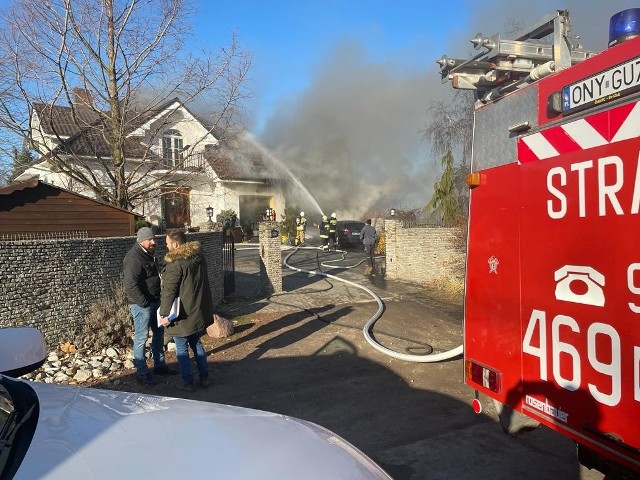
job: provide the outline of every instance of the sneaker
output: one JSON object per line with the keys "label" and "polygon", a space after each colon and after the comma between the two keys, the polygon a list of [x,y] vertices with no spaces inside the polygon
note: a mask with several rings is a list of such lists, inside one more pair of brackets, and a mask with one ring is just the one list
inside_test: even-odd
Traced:
{"label": "sneaker", "polygon": [[200,378],[200,385],[204,388],[206,388],[210,386],[211,385],[211,381],[209,375],[207,375]]}
{"label": "sneaker", "polygon": [[171,368],[165,364],[158,366],[154,367],[153,372],[154,375],[174,375],[178,373],[178,371],[174,369]]}
{"label": "sneaker", "polygon": [[137,375],[136,379],[139,384],[144,386],[148,386],[157,385],[157,381],[152,375],[150,372],[145,373],[147,374],[141,375]]}
{"label": "sneaker", "polygon": [[180,383],[175,387],[179,390],[187,392],[192,393],[196,391],[196,387],[194,383]]}

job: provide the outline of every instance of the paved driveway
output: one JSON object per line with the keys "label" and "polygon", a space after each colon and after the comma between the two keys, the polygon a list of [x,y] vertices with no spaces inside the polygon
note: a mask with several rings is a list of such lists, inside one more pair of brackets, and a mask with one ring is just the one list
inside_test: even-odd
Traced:
{"label": "paved driveway", "polygon": [[[259,299],[259,267],[257,250],[237,251],[236,262],[237,274],[236,293],[221,311],[240,322],[236,334],[230,339],[218,341],[207,339],[206,346],[212,366],[214,384],[209,390],[198,390],[190,398],[268,410],[313,421],[337,432],[378,462],[397,480],[452,479],[601,479],[602,475],[579,467],[575,459],[575,448],[570,441],[544,427],[518,437],[503,435],[491,403],[485,398],[483,415],[475,415],[469,406],[474,394],[463,382],[463,363],[461,357],[440,363],[411,363],[384,356],[365,342],[362,327],[378,307],[370,296],[358,288],[333,280],[286,271],[284,281],[285,294]],[[320,266],[323,271],[361,283],[378,293],[385,302],[384,314],[374,327],[374,335],[383,344],[398,351],[412,353],[443,352],[461,343],[462,307],[459,301],[448,301],[420,287],[391,282],[380,276],[363,276],[364,263],[348,270]],[[330,258],[320,252],[307,250],[295,255],[291,261],[301,268],[314,269]],[[169,383],[155,387],[154,393],[181,396]],[[365,256],[358,250],[353,250],[342,264],[355,265]]]}

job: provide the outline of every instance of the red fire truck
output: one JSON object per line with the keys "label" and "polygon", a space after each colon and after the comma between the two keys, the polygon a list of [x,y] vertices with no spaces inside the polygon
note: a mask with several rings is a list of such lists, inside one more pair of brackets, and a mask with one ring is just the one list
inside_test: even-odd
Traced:
{"label": "red fire truck", "polygon": [[[640,35],[640,9],[630,9],[611,16],[609,48],[600,53],[585,51],[570,34],[569,12],[557,10],[517,35],[515,40],[478,35],[471,41],[480,52],[469,60],[439,59],[442,77],[456,87],[476,92],[471,173],[468,177],[470,199],[464,330],[465,379],[469,386],[496,401],[503,428],[511,433],[540,422],[577,442],[579,459],[586,466],[599,469],[612,478],[640,478]],[[481,409],[478,395],[473,407]]]}

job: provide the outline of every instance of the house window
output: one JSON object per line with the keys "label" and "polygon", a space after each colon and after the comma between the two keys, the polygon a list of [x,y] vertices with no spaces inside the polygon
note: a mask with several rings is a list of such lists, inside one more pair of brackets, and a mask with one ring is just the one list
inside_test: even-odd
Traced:
{"label": "house window", "polygon": [[163,159],[166,166],[173,167],[180,163],[179,162],[181,158],[181,153],[183,149],[183,139],[179,131],[175,130],[168,130],[164,132],[162,139]]}

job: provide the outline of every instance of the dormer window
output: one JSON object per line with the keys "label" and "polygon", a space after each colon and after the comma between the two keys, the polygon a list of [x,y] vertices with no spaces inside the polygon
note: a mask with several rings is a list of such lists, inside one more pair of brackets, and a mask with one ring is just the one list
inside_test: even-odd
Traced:
{"label": "dormer window", "polygon": [[183,139],[179,131],[172,129],[164,132],[162,139],[163,158],[165,165],[172,167],[176,166],[181,161],[181,153],[183,150]]}

